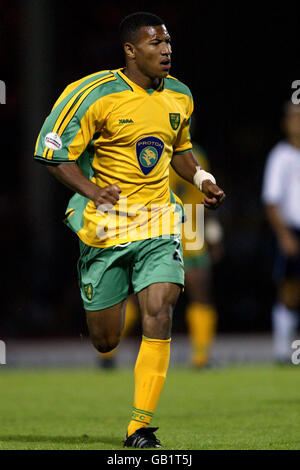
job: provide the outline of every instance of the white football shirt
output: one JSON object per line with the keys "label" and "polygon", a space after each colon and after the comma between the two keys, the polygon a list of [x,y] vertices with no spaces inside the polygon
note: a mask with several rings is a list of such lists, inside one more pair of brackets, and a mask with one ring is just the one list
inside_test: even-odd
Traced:
{"label": "white football shirt", "polygon": [[281,141],[271,151],[268,156],[264,172],[262,196],[262,199],[265,204],[277,205],[282,218],[288,226],[295,228],[300,229],[300,150],[287,142]]}

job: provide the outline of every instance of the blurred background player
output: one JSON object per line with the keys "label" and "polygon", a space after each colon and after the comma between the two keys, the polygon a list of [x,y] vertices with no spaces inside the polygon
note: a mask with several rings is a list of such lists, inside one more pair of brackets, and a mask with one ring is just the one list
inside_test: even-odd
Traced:
{"label": "blurred background player", "polygon": [[300,106],[289,102],[285,104],[282,126],[286,139],[278,143],[271,151],[267,159],[264,173],[262,197],[265,206],[267,218],[277,239],[277,246],[274,267],[274,278],[277,288],[277,299],[272,311],[272,324],[274,351],[275,360],[282,363],[291,361],[291,343],[295,337],[298,324],[298,317],[300,302],[300,166]]}
{"label": "blurred background player", "polygon": [[[222,255],[222,228],[216,217],[210,214],[205,210],[204,236],[205,240],[203,246],[196,250],[189,249],[189,244],[193,241],[191,235],[186,229],[182,230],[182,242],[185,270],[185,292],[187,304],[186,303],[185,317],[192,350],[190,361],[194,367],[202,367],[207,365],[210,355],[210,351],[215,334],[217,322],[217,312],[212,297],[212,262],[218,261]],[[187,226],[193,231],[197,228],[195,223],[196,219],[196,205],[201,203],[203,199],[192,185],[181,179],[173,169],[170,169],[170,186],[181,199],[184,204],[192,204],[193,224]],[[208,161],[203,151],[198,145],[193,142],[193,151],[202,168],[210,172]]]}
{"label": "blurred background player", "polygon": [[[185,270],[185,295],[186,299],[185,318],[191,345],[191,353],[190,362],[192,366],[201,368],[207,365],[210,357],[210,352],[217,326],[217,313],[212,297],[212,263],[218,261],[222,255],[223,248],[222,244],[223,230],[216,217],[205,211],[205,243],[201,249],[193,250],[187,248],[189,243],[193,243],[193,238],[186,230],[182,230],[182,242]],[[179,196],[183,203],[192,205],[193,224],[189,227],[195,229],[195,222],[196,204],[202,203],[202,196],[194,186],[184,180],[170,167],[170,185],[173,191]],[[123,337],[129,334],[140,318],[137,298],[133,295],[128,299]],[[202,148],[193,142],[193,151],[202,168],[206,171],[210,171],[208,160]],[[108,353],[100,354],[100,365],[104,368],[114,368],[117,349]]]}

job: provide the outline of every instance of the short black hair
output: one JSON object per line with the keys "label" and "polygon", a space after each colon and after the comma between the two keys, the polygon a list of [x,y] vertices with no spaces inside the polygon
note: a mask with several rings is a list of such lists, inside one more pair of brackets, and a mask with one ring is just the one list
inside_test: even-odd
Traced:
{"label": "short black hair", "polygon": [[120,24],[120,38],[122,45],[126,42],[134,42],[136,34],[141,27],[146,26],[156,26],[163,25],[164,21],[156,15],[148,12],[136,12],[125,17]]}

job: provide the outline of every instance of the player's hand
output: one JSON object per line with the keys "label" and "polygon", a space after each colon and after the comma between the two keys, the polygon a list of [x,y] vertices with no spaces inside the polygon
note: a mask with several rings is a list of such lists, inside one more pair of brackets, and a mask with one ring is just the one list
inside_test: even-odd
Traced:
{"label": "player's hand", "polygon": [[298,255],[300,251],[299,241],[298,240],[291,231],[287,229],[279,235],[278,240],[280,246],[284,254],[288,257],[294,257]]}
{"label": "player's hand", "polygon": [[110,185],[103,188],[98,188],[95,196],[93,200],[95,204],[96,208],[104,212],[105,212],[112,208],[118,201],[120,197],[121,190],[119,186],[116,184],[112,184],[114,185]]}
{"label": "player's hand", "polygon": [[206,208],[214,210],[218,208],[225,199],[225,194],[223,190],[209,180],[204,180],[202,184],[202,191],[205,195],[205,197],[203,201],[203,203]]}

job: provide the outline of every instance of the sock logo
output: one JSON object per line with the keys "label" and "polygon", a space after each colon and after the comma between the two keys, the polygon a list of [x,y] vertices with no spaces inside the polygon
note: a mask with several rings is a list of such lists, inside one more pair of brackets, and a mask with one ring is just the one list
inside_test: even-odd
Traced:
{"label": "sock logo", "polygon": [[135,408],[133,408],[132,415],[132,420],[133,420],[149,424],[151,419],[153,415],[153,413],[148,411]]}
{"label": "sock logo", "polygon": [[164,147],[163,141],[155,137],[152,136],[139,139],[136,144],[136,150],[138,162],[141,169],[144,175],[149,174],[157,164],[162,154]]}

